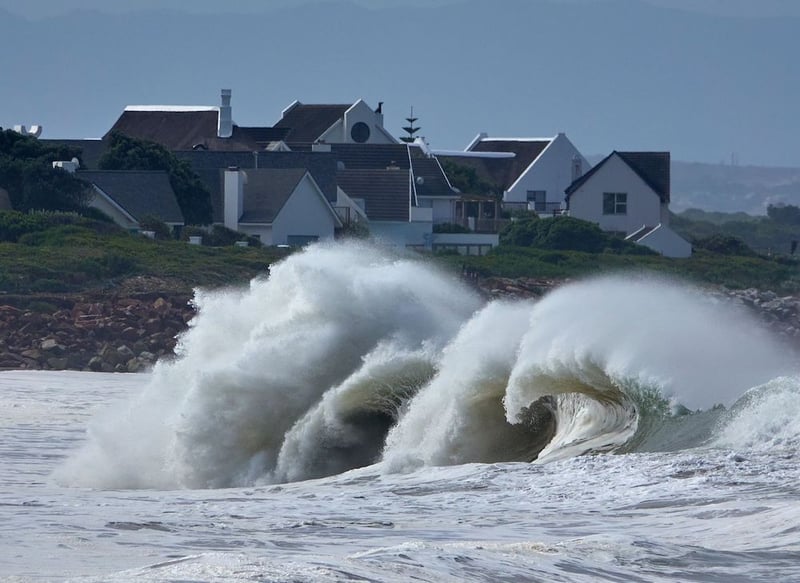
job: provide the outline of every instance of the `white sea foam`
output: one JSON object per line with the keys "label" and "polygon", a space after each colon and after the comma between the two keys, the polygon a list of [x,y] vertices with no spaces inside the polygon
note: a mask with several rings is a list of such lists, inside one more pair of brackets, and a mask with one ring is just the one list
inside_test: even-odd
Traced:
{"label": "white sea foam", "polygon": [[390,344],[398,350],[433,351],[444,345],[479,305],[478,297],[425,264],[393,256],[364,245],[316,246],[274,266],[268,279],[255,279],[247,289],[196,293],[198,314],[179,344],[177,361],[157,365],[151,382],[139,398],[92,425],[90,445],[58,474],[60,479],[69,483],[108,487],[217,487],[254,482],[274,470],[287,432],[331,389],[343,383],[369,360],[370,353]]}
{"label": "white sea foam", "polygon": [[760,327],[735,308],[716,304],[698,290],[653,279],[603,278],[563,286],[539,301],[495,302],[480,308],[480,299],[461,284],[418,260],[390,255],[371,246],[351,245],[313,246],[273,266],[269,278],[256,279],[245,289],[197,293],[198,314],[179,343],[177,360],[158,364],[146,389],[134,400],[92,424],[90,443],[61,470],[58,477],[66,483],[106,487],[219,487],[304,479],[334,474],[383,459],[388,470],[474,462],[549,460],[621,447],[636,433],[646,395],[696,409],[731,403],[747,389],[786,370],[787,355]]}
{"label": "white sea foam", "polygon": [[797,449],[800,445],[800,377],[780,377],[748,391],[720,421],[714,440],[713,445],[742,451],[763,450]]}

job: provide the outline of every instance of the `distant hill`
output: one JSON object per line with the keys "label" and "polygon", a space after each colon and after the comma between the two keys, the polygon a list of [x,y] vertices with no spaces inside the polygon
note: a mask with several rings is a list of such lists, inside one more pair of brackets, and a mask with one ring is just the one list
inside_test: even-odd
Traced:
{"label": "distant hill", "polygon": [[742,211],[751,214],[765,215],[767,205],[779,203],[800,205],[800,168],[785,168],[692,163],[672,161],[672,198],[671,207],[674,212],[679,212],[688,208],[698,208],[711,211],[732,212]]}

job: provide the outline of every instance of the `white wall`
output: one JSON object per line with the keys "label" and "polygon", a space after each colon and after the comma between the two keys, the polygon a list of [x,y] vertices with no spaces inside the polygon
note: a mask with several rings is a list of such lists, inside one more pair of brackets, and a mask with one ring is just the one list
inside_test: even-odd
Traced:
{"label": "white wall", "polygon": [[116,205],[109,201],[106,196],[98,192],[94,186],[91,200],[89,202],[89,206],[97,209],[109,216],[115,223],[125,229],[132,230],[139,228],[139,223],[133,220]]}
{"label": "white wall", "polygon": [[375,239],[380,243],[400,248],[404,248],[408,245],[413,245],[417,246],[429,243],[432,232],[432,223],[428,222],[392,222],[382,221],[369,223],[370,236]]}
{"label": "white wall", "polygon": [[432,219],[434,223],[453,222],[455,217],[455,199],[445,198],[426,198],[420,197],[419,202],[423,206],[432,208]]}
{"label": "white wall", "polygon": [[315,184],[307,173],[300,182],[273,222],[272,227],[272,245],[287,244],[288,236],[315,236],[322,240],[332,239],[334,235],[335,219],[332,210]]}
{"label": "white wall", "polygon": [[[605,231],[623,232],[629,234],[639,229],[644,225],[652,226],[661,223],[662,207],[660,198],[618,155],[614,155],[579,188],[570,196],[570,216],[596,223]],[[603,215],[603,192],[627,192],[627,215]]]}
{"label": "white wall", "polygon": [[505,202],[527,202],[527,190],[545,190],[547,203],[564,203],[565,191],[574,181],[573,172],[573,159],[577,156],[581,161],[581,175],[586,173],[592,167],[566,136],[562,133],[557,135],[553,140],[530,167],[511,186],[503,198]]}
{"label": "white wall", "polygon": [[246,182],[246,175],[244,171],[238,170],[225,170],[224,175],[223,206],[224,211],[223,216],[223,222],[224,226],[232,230],[238,230],[238,224],[243,212],[244,186]]}
{"label": "white wall", "polygon": [[319,138],[327,143],[354,143],[351,137],[351,129],[354,124],[358,122],[363,122],[370,128],[370,136],[366,143],[387,144],[396,143],[398,142],[379,129],[383,127],[383,115],[377,113],[360,98],[352,107],[345,112],[343,123],[337,123]]}
{"label": "white wall", "polygon": [[669,228],[668,226],[662,224],[638,241],[639,244],[646,246],[667,257],[680,258],[685,258],[691,256],[692,252],[692,248],[691,244]]}
{"label": "white wall", "polygon": [[463,255],[484,255],[493,247],[499,246],[499,234],[456,233],[434,233],[432,244],[434,250],[446,248],[454,249],[459,253]]}

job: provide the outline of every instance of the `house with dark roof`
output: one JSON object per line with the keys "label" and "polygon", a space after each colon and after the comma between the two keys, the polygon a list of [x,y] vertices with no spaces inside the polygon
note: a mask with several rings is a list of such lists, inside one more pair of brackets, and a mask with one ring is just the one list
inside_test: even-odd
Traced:
{"label": "house with dark roof", "polygon": [[499,242],[496,228],[490,232],[452,233],[438,233],[436,226],[443,223],[457,223],[462,195],[452,188],[438,160],[420,143],[400,144],[326,144],[337,161],[338,207],[350,207],[352,216],[365,219],[372,236],[394,246],[435,250],[443,247],[456,249],[464,253],[484,253]]}
{"label": "house with dark roof", "polygon": [[614,151],[585,174],[576,180],[565,190],[567,205],[570,216],[596,223],[605,231],[617,232],[629,240],[646,246],[666,256],[673,257],[687,257],[691,255],[691,244],[669,228],[670,175],[670,152],[624,152]]}
{"label": "house with dark roof", "polygon": [[155,217],[173,228],[184,225],[184,219],[166,172],[160,171],[77,171],[76,176],[91,184],[93,192],[88,205],[102,211],[122,227],[132,230],[139,230],[141,220],[146,217]]}
{"label": "house with dark roof", "polygon": [[303,168],[263,168],[244,170],[233,168],[219,171],[220,186],[212,195],[214,222],[257,238],[265,245],[303,245],[316,241],[333,240],[334,230],[342,226],[342,222],[322,190],[308,171]]}
{"label": "house with dark roof", "polygon": [[589,169],[590,165],[564,133],[544,138],[497,138],[481,133],[462,151],[434,151],[438,158],[473,169],[481,180],[496,186],[503,197],[503,206],[508,209],[518,208],[534,211],[544,216],[561,213],[564,207],[564,190],[576,179]]}
{"label": "house with dark roof", "polygon": [[279,144],[286,131],[280,128],[239,126],[233,120],[231,103],[232,93],[230,89],[221,89],[220,106],[144,105],[128,105],[104,137],[104,141],[114,132],[119,132],[131,137],[155,142],[172,151],[195,150],[230,151],[251,151],[275,148],[274,144]]}
{"label": "house with dark roof", "polygon": [[283,110],[281,118],[273,126],[274,130],[286,132],[281,139],[292,149],[310,148],[314,143],[393,144],[399,143],[383,126],[382,103],[374,110],[361,99],[352,104],[306,104],[296,101]]}

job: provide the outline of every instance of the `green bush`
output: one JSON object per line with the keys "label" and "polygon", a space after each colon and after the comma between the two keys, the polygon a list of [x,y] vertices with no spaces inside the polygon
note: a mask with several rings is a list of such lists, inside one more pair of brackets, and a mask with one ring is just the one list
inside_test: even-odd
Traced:
{"label": "green bush", "polygon": [[694,240],[692,245],[696,249],[704,249],[719,254],[726,255],[752,257],[758,255],[739,238],[729,235],[715,234],[708,237]]}
{"label": "green bush", "polygon": [[598,253],[607,252],[621,254],[648,255],[654,253],[648,248],[632,243],[603,231],[594,223],[566,216],[561,216],[545,219],[530,217],[512,221],[500,234],[501,245],[524,247],[534,247],[542,249],[580,251],[588,253]]}
{"label": "green bush", "polygon": [[139,221],[140,229],[143,231],[153,231],[155,234],[155,238],[159,240],[168,240],[173,238],[171,228],[164,222],[158,218],[150,215],[144,217]]}

